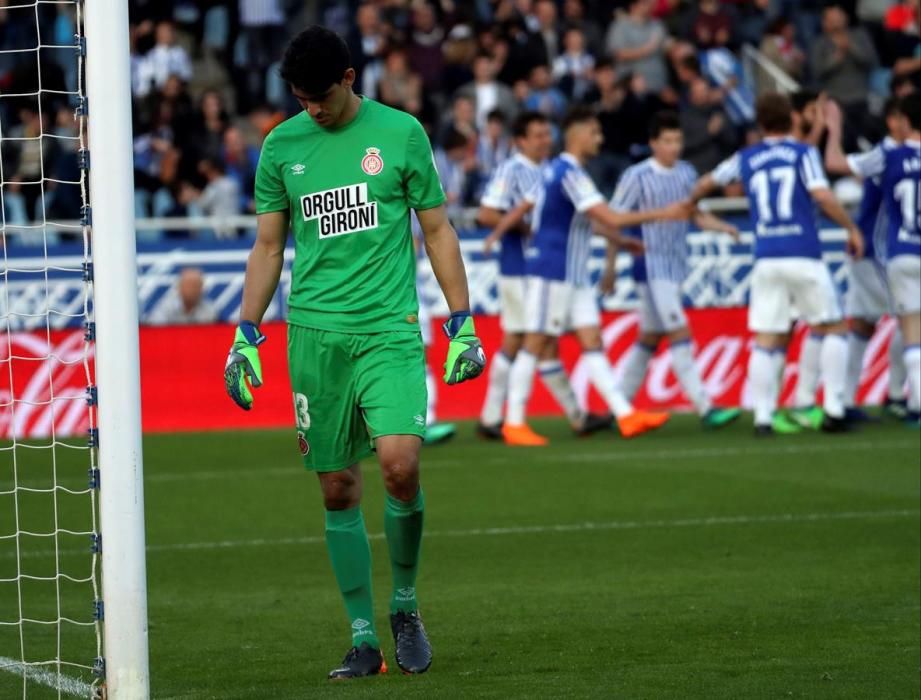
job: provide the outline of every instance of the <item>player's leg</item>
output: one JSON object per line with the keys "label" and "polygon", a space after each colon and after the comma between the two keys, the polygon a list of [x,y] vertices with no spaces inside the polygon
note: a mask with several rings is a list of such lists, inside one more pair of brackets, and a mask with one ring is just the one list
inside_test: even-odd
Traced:
{"label": "player's leg", "polygon": [[748,366],[748,382],[754,413],[755,434],[761,436],[799,432],[799,427],[776,410],[780,386],[776,358],[780,352],[785,354],[786,339],[792,320],[791,315],[789,285],[785,271],[785,260],[758,260],[753,269],[748,322],[749,329],[755,336]]}
{"label": "player's leg", "polygon": [[850,321],[850,330],[848,337],[847,363],[844,400],[848,420],[868,420],[867,414],[857,408],[856,396],[862,374],[866,349],[875,331],[878,321],[889,309],[889,297],[884,268],[879,262],[873,259],[863,259],[849,263],[849,283],[845,306],[846,314]]}
{"label": "player's leg", "polygon": [[526,314],[527,326],[523,346],[517,354],[509,375],[509,389],[506,421],[502,428],[503,438],[507,444],[518,446],[539,446],[547,444],[547,439],[533,432],[526,422],[526,406],[533,388],[533,382],[539,358],[544,354],[554,338],[561,334],[566,325],[567,311],[571,294],[571,287],[563,282],[535,277],[527,277]]}
{"label": "player's leg", "polygon": [[371,560],[367,534],[360,506],[362,481],[357,462],[371,453],[367,430],[357,407],[352,364],[347,346],[350,336],[294,326],[288,326],[288,354],[290,378],[293,391],[298,445],[306,468],[317,472],[324,500],[326,541],[333,570],[349,619],[352,647],[342,665],[330,674],[331,678],[349,678],[377,674],[383,666],[374,621],[371,582]]}
{"label": "player's leg", "polygon": [[884,410],[890,415],[901,420],[907,417],[907,403],[905,390],[907,379],[907,371],[905,365],[903,336],[897,320],[896,327],[891,337],[888,351],[889,371],[888,392],[884,404]]}
{"label": "player's leg", "polygon": [[621,391],[628,400],[632,401],[645,378],[649,363],[654,355],[659,344],[665,336],[663,324],[657,313],[648,284],[643,282],[637,284],[637,289],[640,303],[638,311],[640,335],[636,343],[630,348],[622,365],[622,370],[619,387]]}
{"label": "player's leg", "polygon": [[498,287],[500,306],[500,320],[504,335],[501,349],[495,353],[490,362],[487,390],[477,430],[480,435],[488,439],[502,439],[501,428],[503,408],[507,398],[510,371],[515,358],[522,345],[526,328],[525,295],[527,281],[525,277],[499,276]]}
{"label": "player's leg", "polygon": [[810,325],[823,336],[820,361],[822,381],[824,387],[823,402],[824,419],[821,428],[827,432],[845,432],[850,428],[845,415],[844,396],[847,361],[847,326],[838,297],[837,289],[828,268],[823,262],[814,260],[794,261],[795,266],[791,271],[792,297],[796,306]]}
{"label": "player's leg", "polygon": [[420,337],[412,333],[389,333],[354,337],[352,348],[356,369],[356,394],[371,438],[374,442],[387,494],[384,517],[384,526],[391,563],[393,582],[390,604],[391,627],[394,636],[397,664],[406,673],[422,673],[431,665],[432,652],[418,609],[416,586],[420,557],[425,505],[419,478],[419,451],[425,430],[424,421],[419,420],[427,395],[424,374],[424,350]]}
{"label": "player's leg", "polygon": [[604,349],[599,325],[580,325],[573,329],[583,351],[582,361],[586,364],[590,381],[600,393],[614,415],[622,437],[630,438],[658,428],[665,424],[669,417],[668,413],[640,411],[636,410],[620,389]]}
{"label": "player's leg", "polygon": [[[564,411],[575,434],[579,436],[585,436],[601,430],[611,429],[614,419],[610,414],[602,415],[584,412],[579,404],[568,377],[559,358],[559,337],[554,337],[549,344],[538,366],[540,375],[544,384]],[[594,289],[589,287],[574,288],[570,299],[569,326],[600,325],[600,317]]]}
{"label": "player's leg", "polygon": [[904,345],[904,360],[908,382],[908,423],[915,427],[921,426],[921,257],[904,255],[891,259],[887,266],[888,279],[898,317]]}

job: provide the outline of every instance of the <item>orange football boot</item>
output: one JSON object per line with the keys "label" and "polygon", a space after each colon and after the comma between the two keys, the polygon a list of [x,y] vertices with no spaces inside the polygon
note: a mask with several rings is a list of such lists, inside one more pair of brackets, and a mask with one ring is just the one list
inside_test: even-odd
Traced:
{"label": "orange football boot", "polygon": [[666,413],[656,412],[647,412],[635,410],[631,413],[616,420],[622,436],[625,438],[632,438],[660,427],[668,421],[670,416]]}
{"label": "orange football boot", "polygon": [[550,443],[548,439],[536,433],[526,424],[514,425],[505,423],[502,427],[502,435],[504,440],[507,445],[516,446],[544,446]]}

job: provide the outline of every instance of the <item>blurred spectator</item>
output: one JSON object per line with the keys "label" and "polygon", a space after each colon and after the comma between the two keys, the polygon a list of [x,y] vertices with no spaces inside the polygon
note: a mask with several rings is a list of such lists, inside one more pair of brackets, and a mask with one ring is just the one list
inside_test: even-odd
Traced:
{"label": "blurred spectator", "polygon": [[388,51],[381,75],[379,89],[379,98],[382,103],[417,116],[421,116],[423,99],[423,82],[420,76],[410,70],[409,61],[406,51],[398,46]]}
{"label": "blurred spectator", "polygon": [[193,130],[195,147],[200,157],[219,159],[224,140],[224,132],[228,125],[228,115],[221,96],[216,90],[209,90],[202,93],[195,126]]}
{"label": "blurred spectator", "polygon": [[365,3],[359,6],[355,16],[355,25],[348,42],[352,59],[352,65],[357,75],[357,90],[371,98],[376,100],[376,88],[379,83],[382,66],[382,57],[387,47],[387,39],[378,6],[371,3]]}
{"label": "blurred spectator", "polygon": [[[773,63],[781,69],[790,77],[798,81],[802,79],[806,58],[805,54],[795,42],[795,30],[793,24],[788,18],[782,16],[775,19],[768,27],[760,46],[761,52]],[[760,73],[757,82],[758,93],[775,89],[775,85],[768,75]]]}
{"label": "blurred spectator", "polygon": [[474,78],[470,67],[477,52],[477,43],[474,37],[472,29],[467,24],[460,24],[452,28],[442,48],[444,57],[444,66],[441,78],[441,87],[443,92],[448,95],[453,94],[460,86],[469,82]]}
{"label": "blurred spectator", "polygon": [[226,167],[226,175],[236,182],[240,200],[240,211],[246,213],[255,213],[254,195],[255,177],[259,154],[259,150],[245,141],[242,132],[237,127],[230,127],[224,133],[224,141],[222,157]]}
{"label": "blurred spectator", "polygon": [[443,123],[436,140],[439,145],[443,145],[452,130],[460,133],[470,140],[476,139],[477,133],[475,108],[473,98],[459,96],[454,99],[451,112]]}
{"label": "blurred spectator", "polygon": [[580,102],[591,89],[591,81],[595,60],[593,56],[586,50],[584,34],[579,27],[572,26],[565,31],[563,37],[564,52],[557,57],[553,64],[553,77],[561,91],[568,97]]}
{"label": "blurred spectator", "polygon": [[811,47],[811,66],[813,74],[821,89],[838,102],[846,105],[865,101],[870,71],[878,64],[876,52],[866,30],[860,27],[849,29],[847,15],[839,4],[831,4],[824,10],[822,18],[823,33]]}
{"label": "blurred spectator", "polygon": [[617,63],[619,75],[636,74],[642,76],[649,91],[658,94],[666,87],[668,77],[665,59],[665,50],[670,40],[661,21],[652,19],[652,0],[630,0],[627,14],[621,15],[612,23],[606,41],[608,51],[612,54]]}
{"label": "blurred spectator", "polygon": [[692,164],[699,173],[709,172],[732,153],[737,144],[734,133],[728,118],[720,107],[712,103],[709,86],[703,78],[696,78],[690,85],[687,105],[680,111],[680,119],[684,142],[683,158]]}
{"label": "blurred spectator", "polygon": [[217,319],[217,313],[211,302],[204,297],[204,276],[200,268],[184,268],[180,272],[176,286],[168,291],[164,297],[153,309],[145,320],[150,325],[193,324],[214,323]]}
{"label": "blurred spectator", "polygon": [[414,71],[421,77],[423,86],[427,90],[434,91],[439,89],[443,64],[442,44],[444,37],[444,31],[437,21],[434,9],[428,2],[421,1],[415,4],[412,11],[412,24],[411,39],[409,47],[409,63]]}
{"label": "blurred spectator", "polygon": [[191,61],[186,49],[176,44],[176,36],[174,24],[169,21],[161,21],[156,25],[155,36],[155,46],[136,62],[135,94],[142,97],[148,94],[154,89],[162,88],[172,75],[178,76],[182,81],[189,81],[193,75]]}
{"label": "blurred spectator", "polygon": [[690,38],[697,47],[704,50],[729,46],[732,42],[732,28],[733,18],[729,11],[716,0],[699,0],[698,8],[692,19],[690,30]]}
{"label": "blurred spectator", "polygon": [[587,21],[584,0],[563,0],[563,20],[567,26],[580,29],[583,35],[586,49],[592,56],[601,56],[604,46],[603,34],[598,22]]}
{"label": "blurred spectator", "polygon": [[531,72],[528,95],[522,104],[526,110],[539,112],[552,120],[557,121],[561,120],[567,108],[567,101],[562,92],[553,86],[550,70],[547,66],[541,65],[533,68]]}
{"label": "blurred spectator", "polygon": [[499,110],[493,110],[487,117],[486,127],[476,142],[477,183],[474,189],[473,199],[478,201],[483,187],[501,163],[512,155],[512,143],[509,137],[505,115]]}
{"label": "blurred spectator", "polygon": [[877,54],[867,31],[861,27],[849,28],[847,15],[840,4],[835,3],[826,7],[822,16],[822,34],[811,46],[810,63],[813,76],[819,88],[840,104],[851,127],[846,126],[844,135],[845,147],[850,151],[856,148],[857,130],[864,130],[868,127],[867,98],[870,73],[878,64]]}
{"label": "blurred spectator", "polygon": [[460,88],[456,93],[456,97],[465,97],[471,100],[474,106],[476,123],[479,128],[485,126],[486,117],[495,108],[500,110],[512,120],[518,111],[517,103],[511,89],[506,85],[496,81],[495,64],[491,55],[480,52],[475,58],[473,65],[474,81]]}
{"label": "blurred spectator", "polygon": [[542,43],[544,52],[544,62],[551,65],[560,53],[559,30],[557,23],[557,8],[554,0],[537,0],[534,6],[535,32],[539,37]]}
{"label": "blurred spectator", "polygon": [[[222,218],[236,216],[241,213],[241,199],[239,187],[237,181],[227,175],[225,165],[217,159],[204,158],[200,161],[198,167],[199,173],[207,183],[201,193],[189,203],[189,214],[193,216],[204,216]],[[215,229],[215,233],[218,237],[225,238],[233,237],[237,229],[228,224],[219,224]]]}
{"label": "blurred spectator", "polygon": [[459,217],[466,202],[469,175],[476,167],[475,156],[471,155],[470,142],[467,136],[456,130],[451,130],[447,134],[441,147],[436,148],[434,155],[435,164],[446,196],[446,208],[449,218],[455,219]]}
{"label": "blurred spectator", "polygon": [[[919,4],[918,0],[903,0],[888,8],[885,12],[883,19],[885,28],[890,31],[914,34],[917,38],[921,25],[921,20],[919,20]],[[892,4],[887,2],[882,4],[887,5]]]}
{"label": "blurred spectator", "polygon": [[284,28],[286,19],[282,9],[280,0],[238,0],[240,32],[235,53],[237,71],[233,73],[238,78],[239,98],[243,110],[247,110],[262,100],[265,94],[266,74],[269,67],[277,59],[283,44]]}
{"label": "blurred spectator", "polygon": [[741,63],[732,52],[723,47],[702,52],[700,56],[701,70],[710,83],[720,88],[724,96],[724,105],[726,112],[732,123],[741,129],[753,128],[755,118],[754,91],[748,83]]}

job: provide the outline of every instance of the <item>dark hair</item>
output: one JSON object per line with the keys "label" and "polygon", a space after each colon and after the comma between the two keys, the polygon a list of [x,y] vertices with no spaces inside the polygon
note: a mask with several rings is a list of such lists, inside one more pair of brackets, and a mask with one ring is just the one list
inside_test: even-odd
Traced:
{"label": "dark hair", "polygon": [[885,101],[883,115],[887,118],[901,113],[901,99],[897,97],[891,96]]}
{"label": "dark hair", "polygon": [[319,25],[312,25],[301,32],[290,41],[284,53],[279,73],[285,82],[309,95],[319,95],[325,92],[333,85],[342,81],[345,73],[351,66],[351,58],[347,44],[340,36],[331,30]]}
{"label": "dark hair", "polygon": [[501,122],[504,126],[507,122],[506,114],[500,109],[496,108],[488,112],[486,116],[486,122],[495,121]]}
{"label": "dark hair", "polygon": [[468,137],[455,128],[451,127],[447,132],[444,137],[442,144],[443,150],[447,152],[455,149],[467,146],[469,142]]}
{"label": "dark hair", "polygon": [[921,130],[921,93],[916,92],[907,95],[901,98],[899,104],[899,111],[909,120],[912,130]]}
{"label": "dark hair", "polygon": [[602,69],[615,69],[616,67],[615,61],[611,58],[607,57],[603,57],[595,62],[594,68],[596,71]]}
{"label": "dark hair", "polygon": [[682,67],[699,75],[701,74],[701,67],[699,58],[695,55],[688,55],[681,59],[680,63]]}
{"label": "dark hair", "polygon": [[675,111],[666,110],[655,113],[650,121],[648,131],[650,139],[657,139],[664,131],[675,130],[681,130],[680,119]]}
{"label": "dark hair", "polygon": [[526,136],[529,126],[533,123],[543,124],[548,123],[548,118],[542,113],[534,111],[527,111],[518,115],[514,121],[512,127],[512,134],[514,138],[521,138]]}
{"label": "dark hair", "polygon": [[803,89],[793,93],[790,97],[790,101],[794,112],[798,113],[802,113],[809,104],[816,101],[819,95],[817,91],[809,89]]}
{"label": "dark hair", "polygon": [[578,105],[571,108],[566,114],[562,122],[562,131],[566,132],[573,126],[591,121],[597,119],[595,111],[590,107],[582,105]]}
{"label": "dark hair", "polygon": [[767,133],[788,133],[792,128],[792,107],[789,97],[780,93],[773,93],[769,92],[760,96],[756,103],[757,124]]}
{"label": "dark hair", "polygon": [[784,28],[791,24],[790,18],[784,15],[779,15],[766,26],[765,35],[772,36],[779,35]]}

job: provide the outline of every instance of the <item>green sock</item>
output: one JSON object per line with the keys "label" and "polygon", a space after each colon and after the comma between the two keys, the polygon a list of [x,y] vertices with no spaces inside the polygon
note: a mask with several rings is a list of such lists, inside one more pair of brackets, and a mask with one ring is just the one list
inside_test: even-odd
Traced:
{"label": "green sock", "polygon": [[421,488],[411,502],[404,502],[387,495],[384,520],[384,527],[392,565],[393,583],[393,595],[391,601],[391,614],[400,611],[409,612],[417,610],[416,591],[415,587],[419,564],[424,515],[424,498]]}
{"label": "green sock", "polygon": [[374,625],[371,579],[371,556],[368,538],[360,506],[340,511],[326,511],[326,540],[331,562],[351,624],[353,646],[366,642],[375,648],[381,648]]}

